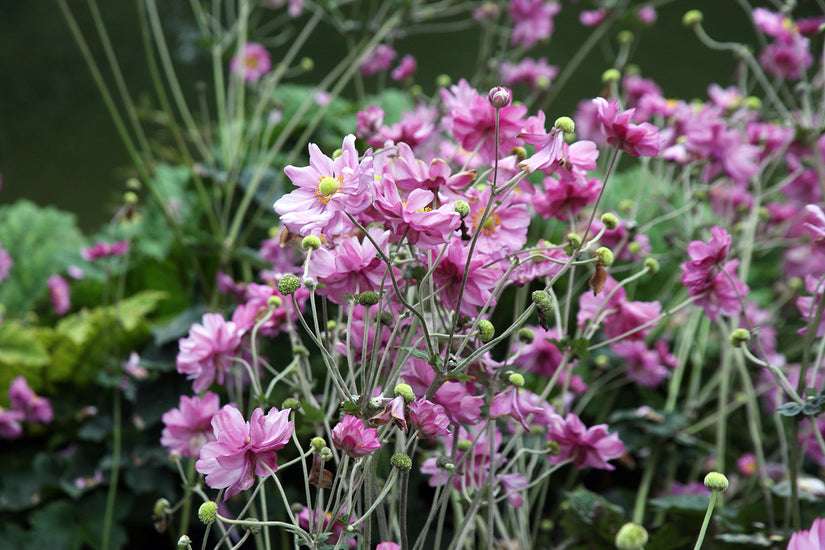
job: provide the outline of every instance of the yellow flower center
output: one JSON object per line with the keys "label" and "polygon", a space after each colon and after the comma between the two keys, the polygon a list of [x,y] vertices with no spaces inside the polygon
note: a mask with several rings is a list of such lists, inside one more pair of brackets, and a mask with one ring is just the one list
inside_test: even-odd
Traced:
{"label": "yellow flower center", "polygon": [[343,176],[339,175],[337,178],[330,176],[321,177],[318,181],[318,187],[314,194],[322,204],[326,205],[334,194],[338,192],[338,189],[343,186]]}

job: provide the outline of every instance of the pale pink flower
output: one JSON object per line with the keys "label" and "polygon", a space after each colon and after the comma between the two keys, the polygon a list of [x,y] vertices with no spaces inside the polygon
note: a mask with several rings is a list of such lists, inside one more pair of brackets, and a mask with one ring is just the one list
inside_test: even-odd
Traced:
{"label": "pale pink flower", "polygon": [[608,11],[604,8],[600,8],[595,10],[583,10],[579,15],[579,20],[581,24],[587,27],[593,27],[598,25],[604,21],[608,15]]}
{"label": "pale pink flower", "polygon": [[793,533],[788,543],[787,550],[820,550],[825,547],[825,518],[818,518],[813,521],[811,528],[807,530],[798,531]]}
{"label": "pale pink flower", "polygon": [[652,24],[656,22],[657,18],[657,13],[655,8],[651,5],[647,4],[638,9],[636,13],[638,19],[642,22],[648,24]]}
{"label": "pale pink flower", "polygon": [[461,219],[452,203],[443,203],[434,209],[436,196],[433,192],[423,189],[416,189],[410,192],[406,199],[402,199],[395,184],[388,177],[378,184],[375,206],[390,227],[396,239],[404,238],[411,244],[423,249],[431,249],[439,247],[448,242],[461,223]]}
{"label": "pale pink flower", "polygon": [[652,350],[641,340],[634,340],[626,339],[611,344],[611,348],[622,360],[622,364],[626,367],[628,378],[641,385],[650,388],[656,388],[666,379],[670,376],[671,372],[677,365],[676,358],[667,349],[667,344],[660,340]]}
{"label": "pale pink flower", "polygon": [[492,193],[492,187],[485,187],[482,191],[472,190],[467,194],[467,200],[470,204],[470,213],[465,220],[471,235],[479,233],[476,250],[487,254],[493,259],[498,259],[509,253],[519,250],[525,243],[527,239],[527,230],[530,223],[530,215],[525,204],[516,203],[512,192],[498,201],[494,201],[485,221],[481,224],[483,214]]}
{"label": "pale pink flower", "polygon": [[382,70],[389,69],[397,54],[393,48],[386,44],[378,44],[373,49],[362,61],[360,67],[360,72],[365,76],[370,76]]}
{"label": "pale pink flower", "polygon": [[458,192],[469,186],[477,172],[470,170],[453,174],[448,162],[438,158],[431,160],[429,164],[417,158],[408,144],[402,141],[396,144],[397,154],[390,157],[383,167],[383,174],[395,183],[400,191],[409,192],[419,189],[424,189],[437,193],[442,190],[448,190]]}
{"label": "pale pink flower", "polygon": [[512,45],[521,45],[528,49],[539,41],[546,39],[552,34],[554,27],[553,17],[561,10],[561,2],[548,2],[544,0],[510,0],[508,5],[510,18],[514,22],[511,40]]}
{"label": "pale pink flower", "polygon": [[332,429],[331,434],[333,444],[338,448],[343,450],[349,457],[358,458],[371,454],[381,446],[377,436],[377,428],[367,428],[363,421],[359,418],[349,414],[345,414],[342,420]]}
{"label": "pale pink flower", "polygon": [[48,280],[48,286],[52,303],[56,313],[61,316],[65,314],[71,308],[70,295],[70,290],[67,281],[59,275],[54,274]]}
{"label": "pale pink flower", "polygon": [[14,263],[12,258],[5,248],[4,249],[0,243],[0,284],[7,278],[12,267]]}
{"label": "pale pink flower", "polygon": [[289,441],[294,430],[293,422],[289,420],[290,409],[279,410],[273,407],[265,417],[261,408],[255,408],[248,423],[234,405],[226,405],[216,413],[211,422],[214,431],[215,441],[208,442],[201,448],[198,461],[195,466],[197,471],[205,475],[206,484],[213,488],[226,488],[224,500],[252,486],[256,476],[265,478],[278,469],[276,451],[282,449]]}
{"label": "pale pink flower", "polygon": [[23,430],[21,423],[24,419],[24,412],[17,410],[8,410],[0,407],[0,438],[5,439],[16,439],[22,436]]}
{"label": "pale pink flower", "polygon": [[558,443],[560,447],[560,454],[551,457],[551,461],[556,464],[570,459],[577,468],[589,467],[612,470],[616,468],[607,461],[623,456],[626,448],[616,434],[608,434],[606,424],[602,424],[588,428],[584,424],[575,414],[569,412],[564,419],[557,415],[551,418],[551,427],[547,435],[547,439]]}
{"label": "pale pink flower", "polygon": [[368,208],[372,200],[372,187],[373,179],[372,156],[368,153],[360,160],[355,145],[355,135],[347,135],[343,141],[341,155],[333,160],[322,153],[316,144],[309,144],[310,165],[305,167],[287,166],[284,170],[297,189],[277,200],[273,207],[284,225],[292,232],[305,236],[311,234],[340,235],[353,226],[346,214],[356,215]]}
{"label": "pale pink flower", "polygon": [[407,406],[405,398],[401,394],[392,399],[389,399],[382,411],[369,418],[370,423],[377,425],[384,425],[393,423],[402,429],[406,431],[407,427],[406,412]]}
{"label": "pale pink flower", "polygon": [[499,277],[499,273],[486,265],[491,261],[486,255],[476,250],[468,264],[469,247],[465,247],[460,238],[454,236],[433,272],[433,279],[440,296],[447,307],[452,308],[458,307],[458,300],[462,285],[462,280],[466,278],[459,313],[465,315],[473,315],[477,312],[477,308],[482,306],[492,297],[492,292]]}
{"label": "pale pink flower", "polygon": [[583,183],[573,173],[565,171],[559,171],[557,175],[547,177],[543,179],[544,193],[538,192],[533,196],[533,205],[536,213],[547,219],[554,218],[563,221],[569,220],[577,215],[584,208],[594,203],[598,197],[603,184],[601,180],[594,178],[586,178]]}
{"label": "pale pink flower", "polygon": [[499,72],[502,82],[508,86],[514,86],[518,84],[524,84],[532,89],[538,89],[547,90],[551,85],[552,81],[558,73],[558,67],[549,65],[547,59],[542,57],[538,59],[524,58],[516,64],[504,60],[499,68]]}
{"label": "pale pink flower", "polygon": [[11,383],[8,395],[13,409],[22,412],[26,421],[32,423],[50,423],[53,419],[53,411],[49,399],[39,396],[29,387],[25,378],[21,375],[16,377]]}
{"label": "pale pink flower", "polygon": [[415,72],[417,67],[416,58],[408,54],[403,56],[398,65],[391,73],[391,78],[396,81],[401,81],[411,77]]}
{"label": "pale pink flower", "polygon": [[618,283],[612,276],[608,275],[602,291],[597,296],[590,292],[583,293],[579,299],[579,311],[577,315],[577,322],[579,327],[584,328],[589,324],[603,324],[606,336],[611,339],[620,336],[633,340],[644,339],[655,326],[655,322],[661,311],[661,303],[657,301],[650,302],[636,301],[628,301],[626,291],[623,287],[617,288]]}
{"label": "pale pink flower", "polygon": [[[373,137],[377,135],[379,130],[383,125],[385,113],[382,109],[372,104],[366,109],[357,112],[356,136],[360,139],[370,141]],[[384,142],[370,143],[375,146],[381,146]]]}
{"label": "pale pink flower", "polygon": [[[310,529],[310,523],[313,527],[313,532],[324,533],[329,533],[328,537],[325,542],[331,545],[336,545],[342,537],[345,545],[351,548],[356,548],[357,544],[353,534],[345,532],[345,528],[347,524],[346,515],[343,511],[335,516],[328,512],[325,514],[323,510],[317,510],[310,512],[309,508],[303,507],[298,516],[300,526],[305,529]],[[352,521],[356,518],[348,518]]]}
{"label": "pale pink flower", "polygon": [[111,243],[99,242],[92,246],[81,250],[81,256],[88,261],[93,261],[103,257],[121,256],[125,255],[129,248],[129,242],[126,240]]}
{"label": "pale pink flower", "polygon": [[593,100],[597,110],[601,131],[609,144],[634,156],[657,156],[661,150],[662,142],[658,128],[649,123],[643,122],[637,125],[630,122],[635,112],[635,108],[619,112],[618,101],[614,99],[609,102],[605,98],[598,97]]}
{"label": "pale pink flower", "polygon": [[389,126],[382,126],[379,130],[378,137],[369,140],[370,145],[377,147],[383,146],[387,141],[397,144],[402,142],[414,149],[426,143],[436,130],[436,123],[439,114],[437,108],[429,107],[425,103],[420,103],[411,111],[405,111],[401,116],[400,121]]}
{"label": "pale pink flower", "polygon": [[804,226],[816,246],[825,251],[825,213],[820,206],[813,204],[805,205],[806,219]]}
{"label": "pale pink flower", "polygon": [[524,390],[514,385],[509,385],[503,390],[495,393],[489,408],[489,415],[491,419],[499,418],[505,416],[510,416],[521,424],[526,432],[529,432],[530,427],[527,423],[527,417],[530,415],[542,414],[545,410],[541,407],[535,406],[527,400]]}
{"label": "pale pink flower", "polygon": [[219,384],[223,384],[226,370],[231,366],[240,344],[241,334],[235,323],[226,321],[220,313],[205,313],[201,324],[194,324],[190,329],[189,336],[178,341],[180,349],[176,361],[178,373],[185,374],[193,381],[193,389],[196,393],[207,389],[216,379]]}
{"label": "pale pink flower", "polygon": [[217,414],[220,408],[218,394],[207,392],[201,397],[197,396],[191,397],[181,396],[178,408],[174,408],[163,414],[162,419],[164,426],[160,443],[170,451],[175,451],[186,457],[197,457],[202,447],[207,443],[216,440],[211,422],[213,417]]}
{"label": "pale pink flower", "polygon": [[529,484],[529,480],[521,474],[517,472],[497,476],[499,482],[504,489],[508,501],[513,508],[520,508],[524,502],[522,492]]}
{"label": "pale pink flower", "polygon": [[246,42],[243,53],[240,58],[234,55],[230,63],[230,69],[233,74],[240,74],[246,82],[256,82],[271,70],[271,63],[270,56],[265,47],[260,44],[252,42]]}
{"label": "pale pink flower", "polygon": [[385,542],[378,543],[375,550],[402,550],[399,544],[392,542]]}

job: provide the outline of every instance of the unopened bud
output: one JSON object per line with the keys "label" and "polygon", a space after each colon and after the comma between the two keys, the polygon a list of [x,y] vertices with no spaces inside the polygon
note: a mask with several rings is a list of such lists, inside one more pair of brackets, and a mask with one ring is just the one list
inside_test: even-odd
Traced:
{"label": "unopened bud", "polygon": [[520,341],[529,344],[533,342],[535,338],[535,334],[533,330],[527,327],[524,327],[518,330],[517,336]]}
{"label": "unopened bud", "polygon": [[271,296],[267,299],[267,305],[268,307],[277,308],[281,306],[283,302],[283,300],[278,296],[273,296],[275,295]]}
{"label": "unopened bud", "polygon": [[556,119],[554,124],[554,128],[559,129],[566,133],[571,133],[575,132],[575,123],[570,117],[564,116]]}
{"label": "unopened bud", "polygon": [[724,474],[717,472],[710,472],[705,476],[704,481],[705,486],[710,489],[714,491],[723,492],[728,488],[729,482],[727,478]]}
{"label": "unopened bud", "polygon": [[545,312],[552,310],[553,304],[551,296],[545,291],[541,290],[537,290],[532,293],[531,297],[532,301],[540,311]]}
{"label": "unopened bud", "polygon": [[301,286],[301,281],[296,275],[288,274],[283,277],[280,280],[277,287],[280,294],[284,296],[290,295],[296,292]]}
{"label": "unopened bud", "polygon": [[153,507],[153,514],[158,517],[162,516],[166,514],[170,507],[170,502],[164,498],[159,498],[155,503]]}
{"label": "unopened bud", "polygon": [[699,10],[690,10],[684,14],[682,21],[683,25],[689,28],[692,28],[702,23],[703,19],[703,13]]}
{"label": "unopened bud", "polygon": [[495,329],[493,325],[490,321],[486,320],[480,320],[478,324],[479,337],[482,342],[486,343],[492,340],[495,334]]}
{"label": "unopened bud", "polygon": [[760,110],[762,106],[762,102],[760,98],[755,96],[748,96],[745,100],[745,104],[748,109],[755,110]]}
{"label": "unopened bud", "polygon": [[288,397],[282,402],[281,409],[286,409],[297,410],[300,406],[300,401],[293,397]]}
{"label": "unopened bud", "polygon": [[177,550],[191,550],[191,538],[186,535],[182,535],[177,542]]}
{"label": "unopened bud", "polygon": [[465,439],[460,439],[457,443],[457,447],[458,451],[462,452],[466,452],[470,450],[471,449],[473,444],[471,440]]}
{"label": "unopened bud", "polygon": [[328,447],[323,447],[319,452],[320,455],[322,459],[326,462],[332,460],[334,456],[332,450]]}
{"label": "unopened bud", "polygon": [[391,458],[391,463],[394,467],[403,472],[409,472],[412,466],[412,461],[410,457],[403,453],[394,453]]}
{"label": "unopened bud", "polygon": [[198,512],[198,516],[201,522],[206,525],[210,524],[214,522],[217,516],[217,504],[213,501],[207,501],[202,504],[199,508]]}
{"label": "unopened bud", "polygon": [[606,247],[600,247],[594,252],[594,256],[597,256],[602,264],[603,265],[608,266],[612,264],[614,260],[614,256],[613,251]]}
{"label": "unopened bud", "polygon": [[735,346],[740,346],[748,342],[751,337],[750,333],[747,329],[741,328],[737,328],[731,332],[730,337],[731,343]]}
{"label": "unopened bud", "polygon": [[643,550],[644,546],[648,541],[648,533],[644,527],[635,523],[626,523],[618,531],[615,538],[615,545],[618,550]]}
{"label": "unopened bud", "polygon": [[341,156],[343,153],[342,149],[338,148],[340,149],[336,149],[332,154],[332,159],[335,159]]}
{"label": "unopened bud", "polygon": [[455,211],[458,213],[461,218],[465,218],[470,212],[470,207],[468,203],[463,200],[457,200],[454,204]]}
{"label": "unopened bud", "polygon": [[410,385],[402,383],[403,384],[397,384],[394,389],[394,395],[398,396],[402,396],[407,403],[415,401],[416,397],[414,392]]}
{"label": "unopened bud", "polygon": [[451,461],[450,457],[446,456],[439,456],[436,460],[436,465],[438,468],[446,470],[450,472],[455,472],[455,465]]}
{"label": "unopened bud", "polygon": [[607,367],[609,363],[609,359],[607,355],[601,354],[597,356],[596,356],[594,360],[594,364],[598,367],[603,368]]}
{"label": "unopened bud", "polygon": [[358,303],[363,306],[367,307],[371,307],[379,302],[379,297],[377,293],[373,291],[368,291],[361,293],[358,297]]}
{"label": "unopened bud", "polygon": [[601,216],[601,221],[607,230],[614,230],[618,225],[618,218],[612,213],[608,212]]}
{"label": "unopened bud", "polygon": [[500,86],[496,86],[491,89],[488,94],[488,101],[494,108],[499,109],[509,106],[512,102],[512,92],[507,88]]}
{"label": "unopened bud", "polygon": [[513,385],[520,388],[524,386],[525,382],[524,376],[519,373],[511,373],[508,377],[508,382]]}
{"label": "unopened bud", "polygon": [[310,446],[314,449],[319,452],[324,448],[327,447],[325,440],[321,437],[315,437],[310,440]]}
{"label": "unopened bud", "polygon": [[303,57],[300,62],[300,67],[303,71],[308,72],[314,70],[314,60],[309,57]]}
{"label": "unopened bud", "polygon": [[131,191],[127,191],[123,196],[123,203],[131,205],[137,204],[139,199],[137,194]]}
{"label": "unopened bud", "polygon": [[302,283],[307,289],[312,290],[316,288],[317,287],[317,283],[314,278],[310,277],[311,276],[307,276],[302,279]]}
{"label": "unopened bud", "polygon": [[517,161],[520,162],[527,158],[527,150],[523,147],[519,146],[515,147],[511,150],[511,155],[515,155],[517,157]]}
{"label": "unopened bud", "polygon": [[558,442],[554,440],[548,440],[546,443],[546,449],[549,455],[555,456],[559,454],[561,450],[560,446]]}
{"label": "unopened bud", "polygon": [[581,246],[582,242],[582,237],[575,233],[568,233],[567,238],[568,242],[573,248],[577,248]]}
{"label": "unopened bud", "polygon": [[619,81],[621,78],[621,73],[616,69],[612,68],[604,71],[601,78],[602,82],[606,84]]}
{"label": "unopened bud", "polygon": [[307,235],[302,241],[302,245],[301,245],[304,250],[316,250],[321,247],[321,242],[320,238],[314,235]]}
{"label": "unopened bud", "polygon": [[445,74],[442,74],[437,76],[435,81],[437,86],[440,87],[446,87],[450,85],[452,81],[450,76]]}
{"label": "unopened bud", "polygon": [[621,30],[617,35],[617,40],[619,44],[631,44],[634,38],[634,34],[631,31],[627,30]]}
{"label": "unopened bud", "polygon": [[645,268],[651,273],[656,273],[659,269],[660,266],[657,260],[649,257],[645,259],[644,264]]}

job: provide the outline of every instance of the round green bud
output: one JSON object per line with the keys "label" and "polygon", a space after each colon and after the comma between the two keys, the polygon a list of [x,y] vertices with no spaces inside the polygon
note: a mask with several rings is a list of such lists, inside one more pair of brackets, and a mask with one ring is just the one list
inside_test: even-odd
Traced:
{"label": "round green bud", "polygon": [[525,382],[524,376],[519,373],[511,373],[508,377],[508,382],[513,385],[520,388],[524,386]]}
{"label": "round green bud", "polygon": [[323,197],[328,197],[336,193],[338,189],[338,183],[335,178],[330,176],[327,176],[322,178],[318,185],[318,191]]}
{"label": "round green bud", "polygon": [[334,320],[329,320],[327,323],[326,328],[327,326],[327,331],[331,332],[335,330],[337,326],[337,322]]}
{"label": "round green bud", "polygon": [[313,437],[310,441],[310,446],[314,449],[319,452],[324,448],[327,447],[326,443],[324,438],[320,437]]}
{"label": "round green bud", "polygon": [[517,336],[520,341],[528,344],[533,342],[535,338],[535,334],[533,330],[527,327],[523,327],[518,330]]}
{"label": "round green bud", "polygon": [[520,162],[526,159],[527,157],[527,150],[523,147],[518,146],[520,147],[515,147],[511,150],[511,154],[516,156],[518,161]]}
{"label": "round green bud", "polygon": [[284,296],[290,295],[296,292],[301,286],[301,281],[296,275],[288,274],[283,277],[279,280],[277,287],[280,294]]}
{"label": "round green bud", "polygon": [[339,157],[343,154],[342,149],[338,148],[340,149],[336,149],[332,154],[331,158],[334,159]]}
{"label": "round green bud", "polygon": [[186,535],[182,535],[177,542],[177,550],[187,550],[191,549],[191,538]]}
{"label": "round green bud", "polygon": [[561,450],[560,446],[558,442],[553,440],[548,440],[546,443],[546,449],[549,455],[555,456],[559,454]]}
{"label": "round green bud", "polygon": [[457,443],[457,447],[458,451],[462,452],[466,452],[470,450],[471,449],[473,444],[471,440],[465,439],[460,439]]}
{"label": "round green bud", "polygon": [[258,519],[253,517],[249,517],[244,521],[249,522],[244,525],[244,528],[248,530],[251,534],[256,535],[261,532],[261,526]]}
{"label": "round green bud", "polygon": [[322,244],[320,238],[314,235],[308,235],[302,240],[301,247],[305,250],[316,250],[320,248]]}
{"label": "round green bud", "polygon": [[717,472],[710,472],[705,476],[704,481],[705,486],[710,489],[714,491],[723,492],[728,488],[729,482],[727,478],[724,474]]}
{"label": "round green bud", "polygon": [[159,498],[155,503],[153,507],[153,515],[158,517],[162,516],[166,514],[170,507],[170,502],[164,498]]}
{"label": "round green bud", "polygon": [[455,211],[459,214],[461,218],[465,218],[470,212],[470,206],[466,201],[462,200],[457,200],[454,205]]}
{"label": "round green bud", "polygon": [[554,128],[559,129],[566,133],[571,133],[575,132],[575,123],[570,117],[564,116],[556,119],[554,124]]}
{"label": "round green bud", "polygon": [[310,277],[311,276],[307,276],[302,279],[302,283],[307,289],[312,290],[317,287],[317,283],[314,278]]}
{"label": "round green bud", "polygon": [[631,31],[627,30],[621,30],[617,35],[617,40],[619,44],[628,44],[632,43],[634,39],[634,35]]}
{"label": "round green bud", "polygon": [[553,520],[549,519],[543,519],[540,523],[539,527],[542,531],[547,532],[552,531],[554,528],[554,524]]}
{"label": "round green bud", "polygon": [[300,406],[300,401],[293,397],[288,397],[282,402],[281,409],[286,409],[297,410]]}
{"label": "round green bud", "polygon": [[131,191],[127,191],[123,196],[123,202],[129,205],[133,205],[137,204],[139,199],[137,194]]}
{"label": "round green bud", "polygon": [[391,463],[394,467],[403,472],[408,472],[412,467],[412,462],[411,458],[407,455],[403,453],[394,453],[391,458]]}
{"label": "round green bud", "polygon": [[685,27],[692,28],[702,23],[703,19],[703,13],[699,10],[690,10],[684,14],[682,22]]}
{"label": "round green bud", "polygon": [[379,296],[376,292],[372,291],[365,291],[358,296],[358,303],[363,306],[368,307],[375,305],[379,302]]}
{"label": "round green bud", "polygon": [[274,227],[274,226],[269,228],[267,233],[269,238],[273,238],[277,237],[280,233],[281,231],[279,227]]}
{"label": "round green bud", "polygon": [[198,512],[198,516],[201,522],[207,525],[212,523],[216,520],[217,514],[217,504],[213,501],[207,501],[202,504],[199,508]]}
{"label": "round green bud", "polygon": [[615,545],[618,550],[643,550],[645,544],[647,544],[649,538],[646,529],[642,526],[635,523],[626,523],[618,531],[615,538]]}
{"label": "round green bud", "polygon": [[567,238],[568,242],[572,247],[577,248],[581,246],[582,242],[582,237],[575,233],[568,233]]}
{"label": "round green bud", "polygon": [[627,75],[641,76],[642,72],[640,66],[635,64],[629,63],[624,67],[624,73]]}
{"label": "round green bud", "polygon": [[283,302],[283,300],[278,296],[273,296],[275,295],[271,296],[267,299],[267,306],[273,308],[277,308],[281,306]]}
{"label": "round green bud", "polygon": [[618,219],[615,214],[609,212],[601,215],[601,221],[604,225],[607,230],[614,230],[618,225]]}
{"label": "round green bud", "polygon": [[607,355],[601,354],[594,358],[594,362],[596,366],[600,368],[604,368],[608,366],[609,362],[609,358]]}
{"label": "round green bud", "polygon": [[703,202],[708,200],[708,194],[706,190],[702,189],[696,189],[693,193],[693,198],[698,201]]}
{"label": "round green bud", "polygon": [[452,82],[451,77],[446,74],[442,74],[437,76],[435,82],[438,87],[445,87],[449,86]]}
{"label": "round green bud", "polygon": [[395,317],[388,311],[382,311],[380,318],[380,323],[385,326],[392,327],[396,322]]}
{"label": "round green bud", "polygon": [[541,90],[545,90],[550,87],[551,81],[547,76],[540,76],[535,79],[534,84],[535,88]]}
{"label": "round green bud", "polygon": [[602,264],[608,266],[612,264],[614,260],[614,256],[613,251],[606,247],[600,247],[594,252],[594,256],[597,256]]}
{"label": "round green bud", "polygon": [[439,456],[436,461],[436,465],[438,468],[446,470],[450,472],[455,472],[455,465],[451,461],[450,457],[446,456]]}
{"label": "round green bud", "polygon": [[788,286],[792,291],[797,292],[801,290],[804,286],[802,279],[799,277],[793,277],[787,281]]}
{"label": "round green bud", "polygon": [[332,450],[328,447],[323,447],[319,452],[320,455],[322,459],[326,462],[332,460],[334,456]]}
{"label": "round green bud", "polygon": [[621,77],[621,73],[616,69],[612,68],[604,71],[601,78],[602,82],[606,84],[619,81]]}
{"label": "round green bud", "polygon": [[418,97],[422,95],[423,93],[423,89],[420,85],[416,84],[409,87],[409,94],[414,97]]}
{"label": "round green bud", "polygon": [[758,214],[759,220],[763,222],[767,222],[771,220],[771,214],[769,210],[765,207],[763,206],[758,209]]}
{"label": "round green bud", "polygon": [[495,328],[491,322],[487,320],[482,320],[478,322],[478,327],[479,337],[482,342],[486,343],[493,339],[495,332]]}
{"label": "round green bud", "polygon": [[633,241],[629,243],[628,243],[627,247],[628,251],[631,255],[638,255],[642,252],[642,248],[641,244],[637,241]]}
{"label": "round green bud", "polygon": [[314,60],[309,57],[303,57],[300,61],[300,67],[303,71],[308,72],[314,70]]}
{"label": "round green bud", "polygon": [[654,258],[649,257],[645,259],[644,264],[645,268],[651,273],[655,273],[659,270],[660,266],[658,261]]}
{"label": "round green bud", "polygon": [[762,100],[758,97],[752,96],[748,96],[745,100],[745,104],[748,109],[755,110],[760,110],[762,107]]}
{"label": "round green bud", "polygon": [[732,331],[730,335],[730,339],[731,343],[735,346],[740,346],[748,342],[751,337],[750,333],[747,329],[743,328],[737,328]]}
{"label": "round green bud", "polygon": [[532,301],[540,311],[547,312],[552,310],[553,304],[551,296],[545,291],[541,290],[537,290],[532,293],[531,297]]}
{"label": "round green bud", "polygon": [[141,188],[141,181],[136,178],[129,178],[126,182],[126,187],[128,190],[135,191],[139,191]]}
{"label": "round green bud", "polygon": [[546,429],[542,426],[538,424],[532,424],[530,427],[529,435],[532,436],[539,436],[545,433],[546,433]]}
{"label": "round green bud", "polygon": [[394,389],[394,395],[398,396],[402,396],[407,403],[415,401],[416,397],[410,385],[403,383],[401,384],[397,384]]}
{"label": "round green bud", "polygon": [[634,201],[630,199],[622,199],[618,205],[618,209],[620,212],[627,213],[631,211],[634,205]]}

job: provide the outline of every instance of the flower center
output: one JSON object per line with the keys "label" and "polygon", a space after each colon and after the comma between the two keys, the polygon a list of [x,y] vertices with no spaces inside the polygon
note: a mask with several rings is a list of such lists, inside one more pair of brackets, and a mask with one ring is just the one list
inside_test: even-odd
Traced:
{"label": "flower center", "polygon": [[327,205],[334,194],[336,194],[343,185],[343,176],[339,175],[337,178],[332,176],[327,176],[319,178],[318,182],[318,186],[314,194],[322,204]]}

